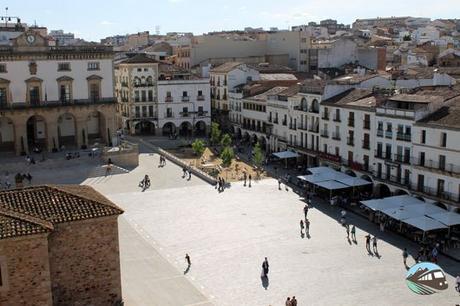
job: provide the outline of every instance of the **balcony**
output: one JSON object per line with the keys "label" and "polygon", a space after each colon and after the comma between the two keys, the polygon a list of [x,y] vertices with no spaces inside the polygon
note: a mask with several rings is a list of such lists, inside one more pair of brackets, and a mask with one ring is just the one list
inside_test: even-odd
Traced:
{"label": "balcony", "polygon": [[377,132],[377,137],[383,137],[384,133],[384,131],[380,129],[378,129]]}
{"label": "balcony", "polygon": [[422,167],[429,170],[434,172],[438,172],[450,175],[455,175],[460,176],[460,165],[456,165],[451,163],[440,163],[432,160],[428,160],[416,158],[412,158],[412,164],[415,166]]}
{"label": "balcony", "polygon": [[363,128],[367,130],[370,130],[370,121],[368,120],[364,120],[363,123]]}
{"label": "balcony", "polygon": [[297,128],[295,124],[290,123],[289,125],[289,129],[292,130],[297,130]]}
{"label": "balcony", "polygon": [[370,150],[370,141],[368,140],[363,140],[362,147],[363,149]]}
{"label": "balcony", "polygon": [[287,126],[287,120],[283,120],[282,123],[283,126]]}
{"label": "balcony", "polygon": [[317,126],[311,125],[308,130],[309,131],[315,133],[319,133],[319,126]]}
{"label": "balcony", "polygon": [[311,107],[309,110],[309,112],[319,114],[319,109],[317,108]]}
{"label": "balcony", "polygon": [[385,138],[392,139],[393,136],[393,132],[391,131],[385,131]]}
{"label": "balcony", "polygon": [[324,120],[328,121],[329,119],[329,113],[323,113],[322,118],[321,116],[322,120]]}
{"label": "balcony", "polygon": [[354,138],[350,137],[348,137],[347,140],[347,144],[350,146],[354,146]]}
{"label": "balcony", "polygon": [[300,106],[294,106],[294,110],[305,112],[308,112],[308,108],[304,107],[303,107],[299,105]]}
{"label": "balcony", "polygon": [[341,122],[341,120],[340,116],[334,116],[333,121],[336,122]]}
{"label": "balcony", "polygon": [[348,121],[348,126],[350,127],[354,127],[355,123],[354,119],[349,118]]}
{"label": "balcony", "polygon": [[171,96],[167,97],[169,96],[165,97],[165,102],[173,102],[173,97],[169,97]]}
{"label": "balcony", "polygon": [[414,184],[410,186],[412,190],[423,195],[425,195],[431,198],[438,200],[438,199],[445,200],[458,203],[460,202],[460,195],[458,194],[451,193],[444,190],[439,190],[436,188],[434,188],[426,186],[419,186],[415,184]]}
{"label": "balcony", "polygon": [[203,95],[198,95],[197,97],[197,101],[204,101],[205,100],[205,96]]}
{"label": "balcony", "polygon": [[375,152],[374,156],[377,158],[384,159],[384,156],[383,151],[379,150],[375,150]]}
{"label": "balcony", "polygon": [[324,160],[327,160],[339,164],[341,163],[341,159],[340,156],[337,155],[333,155],[328,153],[322,152],[318,152],[319,157]]}
{"label": "balcony", "polygon": [[341,139],[340,133],[335,132],[333,133],[332,134],[332,138],[333,140],[337,140],[340,141]]}
{"label": "balcony", "polygon": [[297,127],[299,130],[308,131],[308,128],[306,124],[304,125],[300,125]]}
{"label": "balcony", "polygon": [[85,106],[103,104],[113,104],[117,103],[116,99],[113,97],[109,98],[85,99],[73,99],[67,102],[57,101],[41,101],[37,103],[18,102],[5,104],[0,104],[0,110],[19,110],[23,109],[44,108],[51,108],[65,106]]}
{"label": "balcony", "polygon": [[396,136],[396,139],[399,140],[409,142],[411,142],[411,134],[400,133],[398,132]]}
{"label": "balcony", "polygon": [[278,118],[275,118],[273,121],[274,124],[278,124],[279,122]]}
{"label": "balcony", "polygon": [[398,163],[410,164],[411,162],[411,160],[410,155],[394,154],[393,160]]}
{"label": "balcony", "polygon": [[188,96],[182,96],[181,101],[184,102],[190,102],[190,97]]}
{"label": "balcony", "polygon": [[328,130],[322,130],[320,136],[324,138],[329,138],[329,135]]}
{"label": "balcony", "polygon": [[166,112],[165,114],[165,118],[173,118],[174,117],[174,113],[170,112]]}

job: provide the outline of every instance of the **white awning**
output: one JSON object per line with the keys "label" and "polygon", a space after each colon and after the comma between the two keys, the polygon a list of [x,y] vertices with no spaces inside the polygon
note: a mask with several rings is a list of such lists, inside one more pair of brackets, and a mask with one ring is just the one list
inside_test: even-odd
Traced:
{"label": "white awning", "polygon": [[430,215],[429,217],[445,224],[448,226],[452,226],[460,224],[460,214],[452,212],[445,212],[441,213],[438,213]]}
{"label": "white awning", "polygon": [[364,186],[372,184],[373,183],[360,178],[349,176],[347,177],[345,177],[337,179],[337,181],[349,186],[354,187]]}
{"label": "white awning", "polygon": [[446,210],[432,204],[425,203],[421,205],[413,205],[408,207],[408,210],[410,210],[418,213],[422,215],[426,215],[429,216],[433,214],[436,214],[448,212]]}
{"label": "white awning", "polygon": [[316,183],[317,186],[330,190],[335,190],[348,188],[351,186],[348,186],[337,181],[333,180],[328,180],[330,181],[325,181]]}
{"label": "white awning", "polygon": [[403,221],[406,223],[420,229],[425,232],[431,230],[447,228],[447,226],[438,221],[425,216],[422,216],[418,217],[410,218]]}
{"label": "white awning", "polygon": [[308,168],[308,171],[313,174],[318,174],[330,172],[338,172],[333,169],[329,167],[320,166],[322,167],[318,167]]}
{"label": "white awning", "polygon": [[295,152],[289,151],[282,151],[284,152],[279,152],[271,154],[280,159],[284,159],[293,158],[299,157],[299,154]]}
{"label": "white awning", "polygon": [[424,216],[423,213],[412,210],[409,208],[414,206],[402,206],[400,207],[383,209],[382,212],[392,218],[400,221],[412,218]]}
{"label": "white awning", "polygon": [[382,199],[377,199],[365,201],[361,201],[362,204],[376,211],[381,211],[385,210],[418,205],[422,205],[426,204],[426,203],[414,197],[407,195],[401,195],[399,196],[395,196],[389,197]]}

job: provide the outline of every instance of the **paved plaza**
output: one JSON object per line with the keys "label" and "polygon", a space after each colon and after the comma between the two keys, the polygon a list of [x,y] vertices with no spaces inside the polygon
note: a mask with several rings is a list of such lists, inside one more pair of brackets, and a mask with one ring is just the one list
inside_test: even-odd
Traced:
{"label": "paved plaza", "polygon": [[[84,171],[85,165],[71,166],[52,176],[34,173],[38,181],[56,183],[70,171],[76,182],[90,185],[100,191],[126,211],[119,219],[123,293],[126,306],[155,305],[256,305],[267,306],[284,305],[286,297],[295,295],[300,305],[454,305],[460,303],[460,296],[454,290],[454,276],[460,273],[460,264],[441,256],[440,264],[448,274],[449,290],[430,296],[419,296],[411,292],[405,284],[406,271],[402,262],[402,248],[407,247],[411,254],[415,252],[416,245],[393,234],[380,233],[377,227],[360,217],[351,215],[347,219],[357,226],[357,244],[347,242],[345,229],[336,222],[340,211],[323,203],[315,203],[309,213],[311,239],[301,237],[299,222],[302,218],[304,202],[291,189],[279,191],[277,182],[270,179],[253,183],[251,189],[238,182],[222,193],[195,177],[188,181],[182,178],[182,169],[168,162],[165,168],[158,168],[158,155],[146,153],[141,155],[139,167],[128,173],[121,171],[109,177],[99,176],[94,164]],[[368,232],[379,237],[379,258],[367,254],[364,244],[364,237]],[[268,257],[270,268],[268,284],[261,281],[261,265],[264,257]],[[151,177],[152,187],[143,193],[138,187],[138,183],[146,173]],[[185,252],[190,254],[192,263],[190,270],[186,272]],[[76,168],[81,175],[95,174],[85,179],[77,178]],[[411,257],[408,264],[414,263]]]}

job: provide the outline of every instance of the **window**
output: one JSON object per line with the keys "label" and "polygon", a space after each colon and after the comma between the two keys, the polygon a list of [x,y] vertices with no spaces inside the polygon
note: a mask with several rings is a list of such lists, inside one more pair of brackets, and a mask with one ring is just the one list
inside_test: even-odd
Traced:
{"label": "window", "polygon": [[387,132],[392,132],[392,123],[387,123]]}
{"label": "window", "polygon": [[149,102],[153,102],[153,92],[154,91],[150,90],[148,92],[148,100]]}
{"label": "window", "polygon": [[135,108],[135,116],[136,118],[140,118],[140,108],[141,107],[137,106]]}
{"label": "window", "polygon": [[203,106],[199,106],[198,109],[198,115],[203,115],[204,111],[203,110]]}
{"label": "window", "polygon": [[137,68],[138,73],[139,72],[142,72],[142,68]]}
{"label": "window", "polygon": [[58,71],[71,71],[71,68],[70,63],[58,63]]}
{"label": "window", "polygon": [[146,91],[144,90],[141,91],[141,96],[142,102],[146,102],[147,100],[147,98]]}
{"label": "window", "polygon": [[148,107],[149,111],[149,117],[152,118],[154,117],[153,112],[153,106],[151,105]]}
{"label": "window", "polygon": [[185,97],[189,96],[188,95],[188,92],[187,91],[183,91],[183,92],[182,96]]}
{"label": "window", "polygon": [[425,166],[425,152],[420,152],[419,165],[421,166]]}
{"label": "window", "polygon": [[31,86],[29,89],[30,104],[33,105],[39,105],[40,101],[40,88],[37,86]]}
{"label": "window", "polygon": [[138,91],[133,92],[135,93],[135,102],[140,102],[140,92]]}
{"label": "window", "polygon": [[0,106],[6,106],[7,104],[7,89],[5,88],[0,88]]}
{"label": "window", "polygon": [[422,144],[425,144],[426,142],[426,130],[422,130],[421,133],[421,140],[420,140]]}
{"label": "window", "polygon": [[441,170],[445,170],[446,164],[446,156],[443,155],[439,155],[439,169]]}
{"label": "window", "polygon": [[100,63],[98,62],[89,62],[88,65],[87,70],[91,71],[94,70],[100,70]]}
{"label": "window", "polygon": [[0,73],[7,73],[7,69],[6,64],[0,64]]}
{"label": "window", "polygon": [[443,132],[441,134],[441,147],[446,147],[447,143],[447,133]]}
{"label": "window", "polygon": [[202,90],[199,90],[198,92],[198,96],[203,96],[203,94]]}
{"label": "window", "polygon": [[171,97],[171,92],[169,91],[167,91],[166,94],[167,97]]}
{"label": "window", "polygon": [[68,84],[62,84],[64,85],[60,85],[60,101],[63,102],[69,102],[71,98],[70,95],[70,85]]}
{"label": "window", "polygon": [[99,84],[93,83],[90,87],[90,99],[93,101],[98,101],[100,96],[99,91],[100,93],[100,88]]}

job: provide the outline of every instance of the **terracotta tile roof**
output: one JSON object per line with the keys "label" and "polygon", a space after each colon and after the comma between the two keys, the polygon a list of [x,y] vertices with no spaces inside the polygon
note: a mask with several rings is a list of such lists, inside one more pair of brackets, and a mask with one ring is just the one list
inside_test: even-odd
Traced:
{"label": "terracotta tile roof", "polygon": [[143,64],[158,63],[158,61],[153,59],[149,57],[144,53],[139,53],[135,55],[134,56],[122,61],[121,64]]}
{"label": "terracotta tile roof", "polygon": [[373,94],[372,90],[366,89],[351,89],[322,102],[321,104],[332,106],[346,106],[364,108],[362,107],[370,108],[374,108],[376,105],[376,99]]}
{"label": "terracotta tile roof", "polygon": [[444,128],[460,129],[460,97],[457,97],[448,101],[451,105],[441,107],[440,109],[421,120],[418,121],[417,124],[418,125],[430,126],[435,128],[439,128],[446,129]]}
{"label": "terracotta tile roof", "polygon": [[21,189],[9,190],[0,192],[0,239],[5,239],[10,237],[40,233],[52,230],[54,224],[97,218],[108,216],[121,214],[123,211],[89,186],[67,185],[40,186]]}

